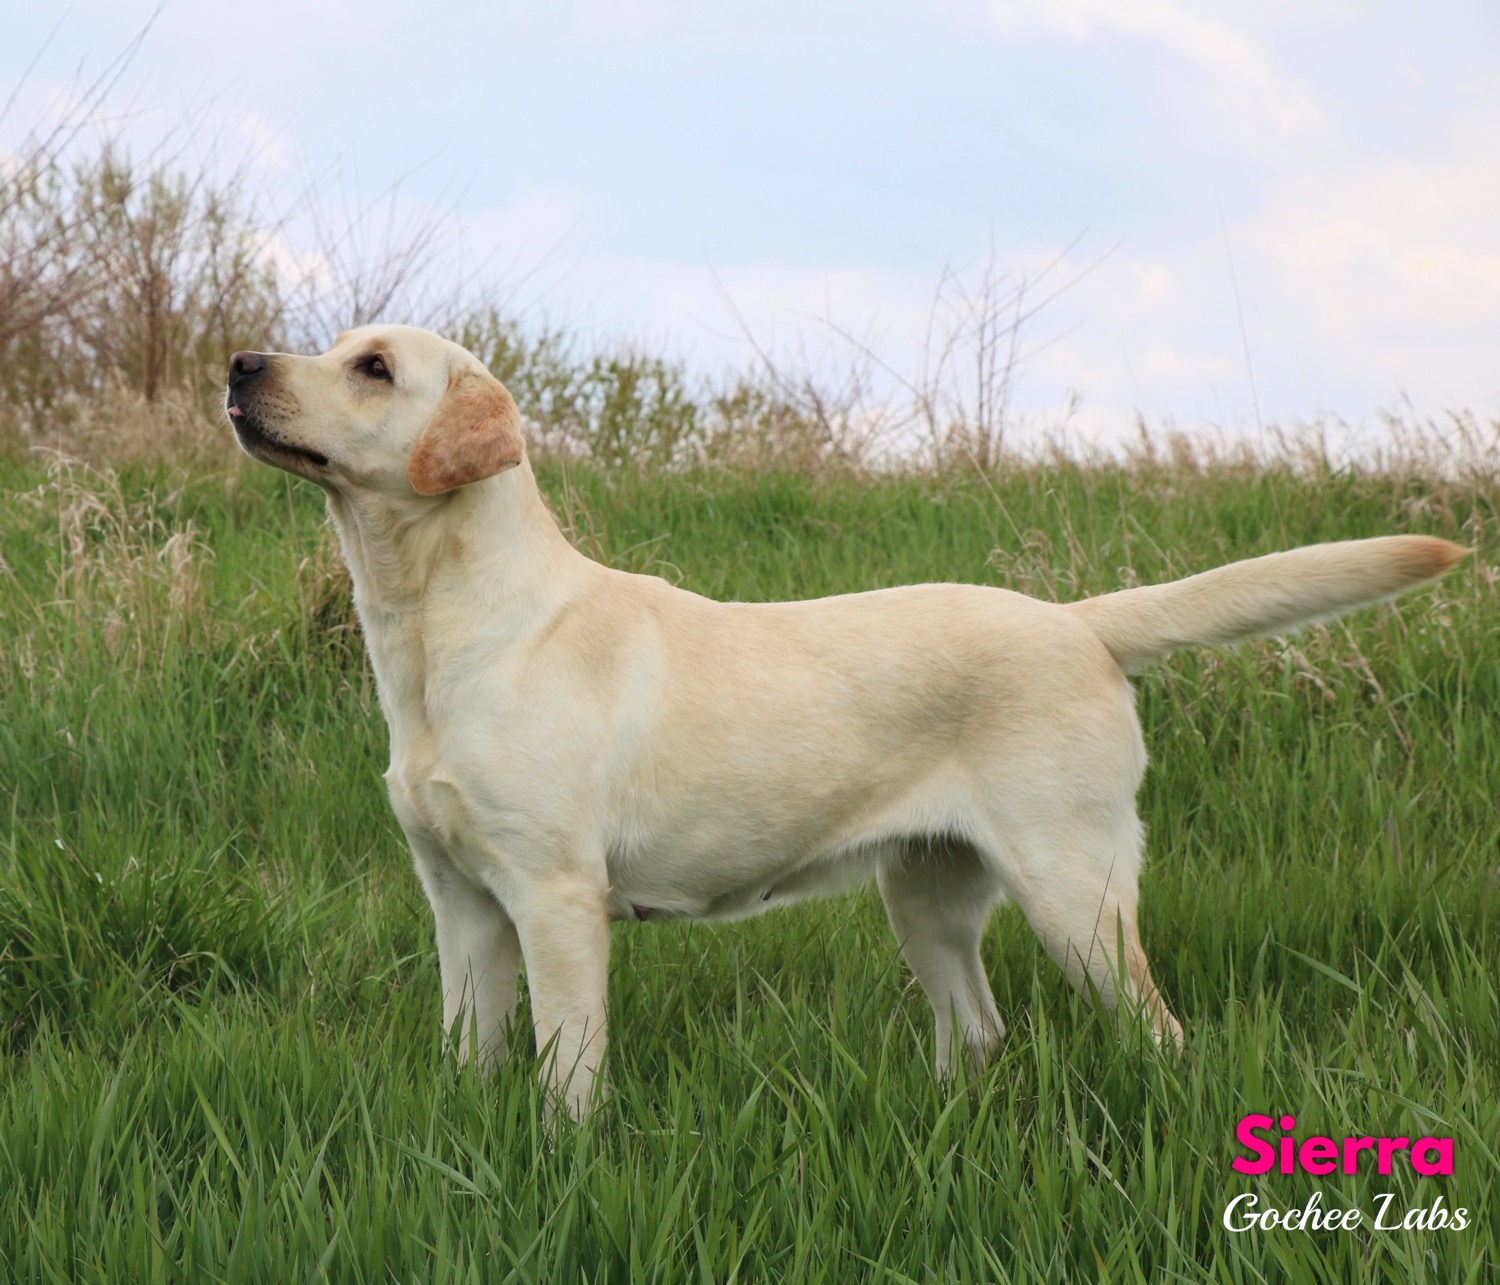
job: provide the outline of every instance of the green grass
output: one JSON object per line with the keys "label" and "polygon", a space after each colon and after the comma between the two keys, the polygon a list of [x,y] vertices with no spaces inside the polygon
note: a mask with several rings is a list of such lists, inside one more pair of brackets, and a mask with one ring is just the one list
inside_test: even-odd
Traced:
{"label": "green grass", "polygon": [[[612,1096],[594,1120],[548,1133],[529,1055],[484,1079],[444,1058],[429,915],[380,783],[386,740],[371,681],[347,630],[316,491],[263,469],[213,476],[67,474],[0,460],[0,807],[0,1278],[18,1281],[999,1281],[1003,1280],[1490,1281],[1500,1269],[1500,627],[1495,578],[1498,485],[1390,474],[1060,465],[1016,469],[992,485],[961,477],[617,476],[543,468],[543,484],[593,554],[719,597],[769,600],[947,578],[1072,597],[1312,541],[1420,529],[1479,545],[1480,555],[1435,589],[1294,640],[1177,657],[1138,684],[1151,765],[1140,802],[1150,833],[1143,930],[1158,982],[1189,1030],[1186,1055],[1163,1059],[1134,1027],[1118,1028],[1070,991],[1014,912],[996,915],[984,951],[1009,1034],[993,1067],[954,1090],[932,1082],[930,1019],[871,893],[731,926],[617,925],[610,986]],[[1242,1177],[1231,1170],[1236,1121],[1251,1110],[1296,1116],[1299,1134],[1445,1134],[1456,1139],[1453,1177]],[[1219,1220],[1227,1200],[1247,1189],[1284,1208],[1322,1191],[1325,1205],[1464,1206],[1468,1230],[1226,1233]]]}

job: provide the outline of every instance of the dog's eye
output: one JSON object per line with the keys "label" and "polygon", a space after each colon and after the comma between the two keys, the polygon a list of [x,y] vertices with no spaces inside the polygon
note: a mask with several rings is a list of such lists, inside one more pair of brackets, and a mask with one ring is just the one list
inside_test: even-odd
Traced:
{"label": "dog's eye", "polygon": [[372,355],[361,362],[361,369],[368,375],[375,378],[393,382],[393,376],[385,360],[380,355]]}

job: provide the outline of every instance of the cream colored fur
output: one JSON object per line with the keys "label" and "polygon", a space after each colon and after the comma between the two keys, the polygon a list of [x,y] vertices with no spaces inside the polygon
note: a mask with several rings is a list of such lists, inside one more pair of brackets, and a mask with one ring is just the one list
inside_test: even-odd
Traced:
{"label": "cream colored fur", "polygon": [[1142,831],[1133,804],[1146,762],[1127,673],[1174,648],[1281,630],[1392,595],[1446,571],[1464,552],[1436,538],[1398,537],[1297,549],[1164,585],[1058,606],[997,588],[931,584],[787,604],[722,603],[592,562],[568,544],[545,506],[520,446],[513,403],[470,354],[410,327],[372,327],[347,334],[324,356],[248,355],[265,368],[230,381],[230,414],[247,451],[322,486],[343,544],[390,734],[389,794],[434,911],[447,1025],[467,1058],[500,1055],[525,958],[538,1048],[551,1049],[551,1082],[576,1114],[588,1104],[604,1054],[610,920],[743,916],[876,877],[897,939],[933,1006],[940,1074],[964,1051],[983,1059],[1004,1033],[978,950],[992,906],[1012,899],[1075,984],[1090,980],[1111,1008],[1124,997],[1169,1041],[1182,1033],[1155,989],[1136,928]]}

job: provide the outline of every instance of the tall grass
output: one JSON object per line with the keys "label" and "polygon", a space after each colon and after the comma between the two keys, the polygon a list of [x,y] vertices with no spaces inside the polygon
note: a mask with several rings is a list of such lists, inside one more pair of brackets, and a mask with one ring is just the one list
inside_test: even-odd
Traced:
{"label": "tall grass", "polygon": [[[386,738],[313,490],[268,470],[238,469],[224,443],[221,468],[182,471],[142,453],[115,468],[0,456],[0,806],[0,1275],[15,1281],[1010,1280],[1485,1281],[1500,1273],[1500,812],[1500,628],[1494,475],[1413,467],[1369,471],[1145,454],[1130,464],[1017,463],[995,474],[630,468],[544,458],[541,482],[578,541],[598,557],[720,597],[772,600],[936,579],[997,583],[1065,599],[1316,540],[1421,529],[1476,545],[1478,556],[1429,592],[1292,639],[1179,657],[1139,681],[1139,701],[1152,761],[1141,801],[1150,836],[1142,928],[1160,986],[1189,1029],[1186,1055],[1169,1059],[1074,996],[1014,912],[996,914],[983,953],[1009,1033],[993,1067],[950,1090],[932,1082],[929,1018],[872,894],[793,910],[738,926],[616,925],[610,983],[612,1096],[595,1119],[550,1136],[527,1055],[482,1078],[444,1058],[430,920],[380,783]],[[1249,1111],[1294,1115],[1300,1134],[1434,1134],[1456,1139],[1453,1177],[1236,1175],[1234,1125]],[[1466,1231],[1225,1232],[1224,1204],[1246,1189],[1283,1208],[1321,1191],[1325,1205],[1467,1207]]]}

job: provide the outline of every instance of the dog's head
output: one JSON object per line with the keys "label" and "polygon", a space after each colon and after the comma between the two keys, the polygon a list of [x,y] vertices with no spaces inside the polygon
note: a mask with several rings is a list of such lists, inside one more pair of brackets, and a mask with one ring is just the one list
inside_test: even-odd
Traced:
{"label": "dog's head", "polygon": [[468,351],[429,332],[405,326],[370,326],[342,334],[328,352],[314,357],[239,351],[231,360],[225,406],[240,445],[250,456],[339,492],[376,492],[397,500],[413,495],[436,496],[482,480],[520,464],[524,454],[519,415],[509,392]]}

